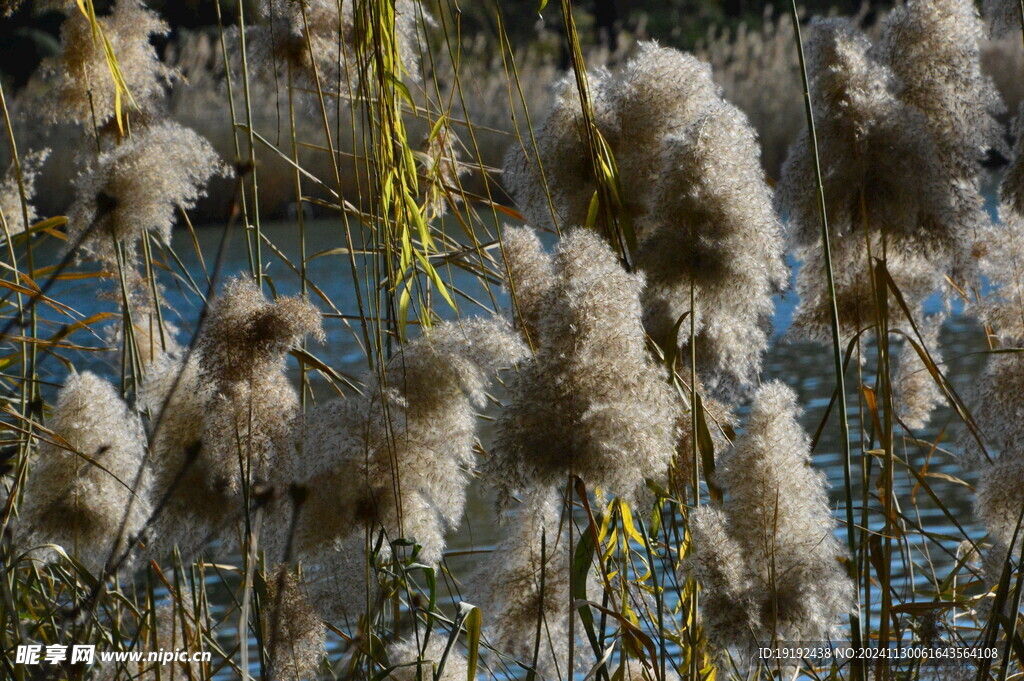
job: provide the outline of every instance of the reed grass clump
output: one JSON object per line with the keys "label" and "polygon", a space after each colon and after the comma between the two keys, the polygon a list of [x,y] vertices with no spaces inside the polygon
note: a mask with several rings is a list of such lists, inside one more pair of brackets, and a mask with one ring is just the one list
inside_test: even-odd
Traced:
{"label": "reed grass clump", "polygon": [[[120,0],[98,14],[90,1],[36,3],[64,12],[63,45],[28,93],[75,131],[75,144],[48,163],[78,170],[68,221],[51,213],[53,187],[39,181],[47,139],[22,139],[24,106],[0,83],[0,113],[13,166],[0,186],[0,210],[7,234],[0,270],[0,571],[0,650],[29,643],[96,643],[101,650],[210,652],[212,659],[158,665],[147,659],[68,672],[76,681],[261,676],[282,681],[552,679],[675,681],[769,677],[927,677],[921,669],[812,661],[753,669],[757,644],[842,639],[883,649],[983,639],[1010,654],[978,663],[979,679],[1012,678],[1019,670],[1013,618],[1020,578],[1022,322],[1019,268],[1024,185],[1019,138],[1002,184],[999,225],[984,214],[982,159],[1002,152],[999,99],[981,67],[982,27],[969,0],[911,0],[865,31],[861,17],[770,23],[764,34],[710,32],[700,57],[646,40],[610,52],[585,44],[586,16],[569,2],[536,10],[559,24],[535,45],[517,45],[498,6],[493,44],[473,33],[479,9],[447,3],[281,0],[219,8],[217,29],[179,39],[141,1]],[[937,346],[958,298],[986,329],[988,361],[965,391],[956,372],[976,354]],[[832,342],[834,375],[822,380],[813,344],[779,347],[771,325],[792,274],[787,258],[799,259],[793,339]],[[753,121],[772,121],[773,150],[793,141],[776,196]],[[784,113],[804,104],[811,127],[799,136]],[[844,482],[831,490],[825,468],[839,449]],[[550,110],[537,117],[540,89],[554,82]],[[268,221],[268,204],[287,204],[285,226]],[[221,224],[203,225],[194,212],[202,199]],[[564,43],[572,70],[562,73],[552,57]],[[503,171],[494,167],[494,147],[509,147]],[[975,525],[963,518],[975,480]]]}

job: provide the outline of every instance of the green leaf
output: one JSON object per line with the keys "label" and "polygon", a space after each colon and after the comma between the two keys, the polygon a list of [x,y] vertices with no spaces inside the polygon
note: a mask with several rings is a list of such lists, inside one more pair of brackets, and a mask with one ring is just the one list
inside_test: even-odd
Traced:
{"label": "green leaf", "polygon": [[482,625],[482,613],[480,609],[474,606],[467,616],[465,624],[468,640],[468,672],[467,681],[473,681],[476,677],[476,671],[479,659],[479,645],[481,637]]}
{"label": "green leaf", "polygon": [[695,392],[695,401],[693,407],[694,420],[698,449],[700,453],[705,476],[712,499],[720,503],[723,498],[721,489],[713,482],[715,470],[714,443],[708,426],[701,396],[699,392]]}

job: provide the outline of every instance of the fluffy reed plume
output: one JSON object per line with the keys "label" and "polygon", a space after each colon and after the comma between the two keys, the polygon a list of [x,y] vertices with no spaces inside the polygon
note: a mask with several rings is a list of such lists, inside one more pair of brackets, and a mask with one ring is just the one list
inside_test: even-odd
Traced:
{"label": "fluffy reed plume", "polygon": [[[932,411],[944,401],[944,394],[914,347],[909,340],[905,340],[898,357],[897,367],[893,381],[893,387],[897,415],[904,425],[911,430],[921,430],[929,421]],[[938,350],[938,335],[943,319],[943,315],[936,315],[926,320],[921,330],[923,345],[934,363],[939,366],[943,358]],[[918,340],[908,328],[907,335]]]}
{"label": "fluffy reed plume", "polygon": [[[871,256],[885,258],[888,270],[915,315],[921,302],[935,290],[963,242],[949,199],[949,186],[942,174],[925,116],[896,97],[893,72],[874,58],[868,39],[845,19],[816,20],[807,48],[807,63],[816,120],[830,231],[841,331],[846,337],[878,322]],[[806,131],[792,145],[783,169],[778,200],[789,214],[796,256],[804,262],[795,284],[800,300],[794,319],[794,334],[821,341],[831,337],[830,318],[820,235],[820,220],[812,157]]]}
{"label": "fluffy reed plume", "polygon": [[[879,323],[875,284],[872,273],[872,256],[883,251],[883,236],[875,232],[869,239],[846,238],[832,241],[832,256],[841,335],[847,340],[856,333]],[[802,263],[796,279],[796,292],[800,301],[795,310],[791,332],[794,336],[824,342],[831,340],[830,311],[822,246],[820,240],[813,245],[795,247],[794,254]],[[923,302],[943,284],[943,277],[933,261],[920,252],[891,249],[886,258],[886,268],[907,304],[912,317],[916,320],[922,320]],[[906,324],[906,316],[898,305],[892,303],[890,297],[889,320],[893,325]]]}
{"label": "fluffy reed plume", "polygon": [[[806,50],[809,76],[819,142],[829,221],[835,237],[862,234],[864,230],[883,231],[896,239],[906,237],[920,242],[921,247],[933,247],[954,241],[946,188],[937,170],[937,153],[923,113],[896,98],[893,72],[874,58],[868,38],[844,18],[816,20]],[[780,197],[792,220],[794,240],[800,244],[812,244],[820,234],[820,220],[810,147],[806,131],[793,143],[783,169]]]}
{"label": "fluffy reed plume", "polygon": [[897,8],[886,18],[879,47],[880,58],[898,78],[897,92],[901,100],[924,114],[943,163],[953,178],[966,182],[977,181],[979,162],[988,148],[1001,145],[1002,128],[994,117],[1004,112],[1004,106],[992,81],[981,72],[980,42],[985,36],[984,27],[973,0],[911,0]]}
{"label": "fluffy reed plume", "polygon": [[[138,0],[118,0],[109,15],[97,18],[103,35],[96,35],[90,22],[74,3],[63,3],[68,15],[61,28],[61,52],[43,62],[40,70],[52,80],[55,93],[43,102],[54,121],[70,120],[87,127],[102,127],[116,116],[116,101],[126,110],[136,106],[144,112],[151,112],[158,107],[167,87],[177,73],[162,63],[150,39],[169,34],[169,26]],[[108,44],[116,60],[119,75],[130,96],[130,102],[118,97],[104,39]]]}
{"label": "fluffy reed plume", "polygon": [[302,298],[283,298],[269,302],[250,278],[230,279],[219,296],[211,302],[196,353],[185,362],[169,356],[160,357],[149,369],[139,396],[140,407],[149,412],[153,424],[152,445],[155,455],[154,474],[162,494],[170,494],[158,524],[162,531],[154,533],[160,550],[177,543],[186,556],[199,549],[214,531],[240,510],[238,495],[244,481],[269,481],[276,460],[286,461],[298,412],[298,397],[284,374],[284,355],[305,335],[321,336],[318,310]]}
{"label": "fluffy reed plume", "polygon": [[464,681],[468,676],[468,661],[457,645],[453,645],[446,658],[442,670],[441,665],[448,639],[444,632],[435,628],[422,652],[414,638],[398,641],[389,646],[387,653],[389,666],[395,667],[387,677],[396,681],[417,681],[422,678],[429,678],[438,681]]}
{"label": "fluffy reed plume", "polygon": [[[144,637],[142,647],[144,653],[175,652],[184,650],[193,653],[204,649],[203,639],[205,635],[203,620],[190,591],[182,589],[180,600],[173,599],[156,607],[151,616],[147,617],[142,633]],[[144,654],[139,676],[135,677],[142,681],[190,681],[203,678],[203,663],[196,661],[175,661],[169,664],[147,661]]]}
{"label": "fluffy reed plume", "polygon": [[691,513],[689,525],[693,551],[683,564],[683,573],[696,580],[701,587],[702,625],[709,640],[723,649],[747,637],[747,632],[756,631],[759,624],[758,615],[754,600],[752,580],[742,547],[730,532],[725,514],[720,509],[704,506]]}
{"label": "fluffy reed plume", "polygon": [[[645,328],[665,348],[676,322],[691,309],[692,287],[697,368],[706,388],[712,395],[733,396],[759,373],[763,354],[768,347],[774,304],[772,296],[788,284],[789,271],[785,263],[782,230],[760,163],[760,151],[755,132],[741,111],[723,102],[708,106],[681,134],[665,136],[661,177],[650,213],[651,226],[641,233],[636,261],[649,281],[643,295]],[[682,330],[677,341],[686,351],[689,336]]]}
{"label": "fluffy reed plume", "polygon": [[[515,493],[536,487],[563,486],[570,475],[580,476],[590,488],[629,498],[640,492],[646,479],[664,476],[675,450],[680,405],[661,368],[649,358],[641,321],[640,293],[643,285],[643,276],[626,273],[607,244],[593,232],[576,228],[559,242],[552,263],[554,289],[545,293],[528,286],[517,291],[520,307],[539,312],[535,355],[523,362],[509,384],[510,402],[499,417],[494,452],[488,464],[489,477],[497,483],[502,503],[507,503]],[[522,263],[529,267],[525,280],[543,270],[537,245],[527,245],[529,231],[505,230],[506,238],[520,244],[520,256],[507,263],[511,282],[521,281],[515,268]],[[542,296],[532,301],[529,297],[540,292]]]}
{"label": "fluffy reed plume", "polygon": [[[531,137],[537,149],[536,159],[530,157],[534,145],[526,144],[527,151],[516,145],[511,146],[505,158],[502,177],[504,185],[530,223],[561,228],[585,224],[588,210],[596,188],[579,96],[574,76],[569,75],[555,83],[552,108],[543,124],[535,129]],[[609,95],[611,76],[606,69],[597,69],[588,74],[592,106],[597,126],[607,138],[615,124]]]}
{"label": "fluffy reed plume", "polygon": [[[1016,544],[1012,543],[1024,502],[1024,460],[1019,443],[1015,442],[1012,449],[1004,450],[996,461],[984,467],[976,487],[977,493],[975,504],[976,515],[982,520],[995,546],[987,552],[998,557],[996,562],[1001,563],[1007,551],[1013,551],[1015,558],[1024,539],[1024,526],[1018,531]],[[998,578],[998,571],[994,576]]]}
{"label": "fluffy reed plume", "polygon": [[[1018,438],[1002,451],[996,461],[983,464],[981,474],[976,485],[975,515],[984,525],[992,545],[984,550],[981,561],[983,577],[990,590],[998,585],[1004,568],[1009,560],[1011,567],[1020,554],[1021,547],[1024,542],[1024,523],[1020,522],[1021,512],[1024,507],[1024,460]],[[981,600],[976,610],[981,618],[989,618],[994,604],[989,598]],[[1009,617],[1011,607],[1007,601],[1002,614]]]}
{"label": "fluffy reed plume", "polygon": [[531,345],[535,345],[540,339],[540,328],[544,321],[550,296],[555,296],[556,284],[555,270],[551,257],[545,252],[537,235],[530,229],[506,229],[502,230],[502,250],[506,267],[506,280],[512,296],[512,317]]}
{"label": "fluffy reed plume", "polygon": [[[714,83],[709,66],[689,54],[662,47],[653,42],[640,42],[634,57],[629,61],[620,75],[613,77],[607,70],[597,69],[587,74],[595,123],[613,150],[623,186],[624,207],[640,233],[646,226],[641,219],[651,202],[652,188],[657,185],[660,170],[657,155],[661,140],[672,131],[684,129],[709,105],[720,100],[720,91]],[[589,151],[589,144],[575,78],[569,75],[554,85],[555,100],[545,121],[536,132],[537,157],[532,159],[518,146],[511,147],[506,157],[503,180],[531,224],[567,227],[584,225],[596,187]]]}
{"label": "fluffy reed plume", "polygon": [[[357,17],[354,12],[358,3],[333,0],[261,0],[261,13],[269,20],[267,25],[251,27],[249,41],[253,56],[267,72],[280,74],[290,71],[300,84],[316,88],[318,75],[320,87],[325,91],[349,95],[358,90],[360,75],[373,62],[372,55],[360,53],[360,36],[371,17]],[[395,18],[393,39],[396,45],[403,72],[415,72],[419,63],[418,31],[420,24],[427,19],[424,8],[416,0],[395,0],[394,5]]]}
{"label": "fluffy reed plume", "polygon": [[75,181],[76,199],[69,212],[69,234],[72,245],[81,238],[84,250],[92,256],[109,262],[113,261],[115,240],[133,246],[148,229],[169,244],[177,210],[191,208],[205,193],[205,185],[213,176],[226,173],[226,169],[208,142],[195,132],[176,123],[165,121],[137,131],[117,145],[100,154]]}
{"label": "fluffy reed plume", "polygon": [[745,433],[723,457],[716,477],[728,497],[719,516],[712,510],[698,517],[694,539],[694,573],[708,576],[703,586],[707,594],[705,615],[720,647],[749,644],[751,632],[757,640],[823,640],[849,606],[851,586],[838,561],[843,551],[834,535],[835,522],[830,511],[824,476],[810,468],[809,440],[797,421],[799,414],[795,393],[779,382],[764,384],[757,392]]}
{"label": "fluffy reed plume", "polygon": [[[691,286],[695,289],[700,372],[711,393],[730,398],[756,375],[767,340],[773,304],[771,297],[787,283],[781,227],[760,164],[760,149],[752,127],[740,111],[724,101],[707,64],[686,53],[641,42],[635,56],[616,77],[603,70],[590,74],[590,89],[596,125],[612,149],[619,172],[623,210],[637,234],[639,249],[633,256],[636,267],[647,275],[648,287],[643,298],[645,324],[653,337],[664,345],[677,320],[691,308]],[[557,224],[567,228],[584,224],[596,188],[582,112],[574,79],[567,79],[557,86],[558,94],[551,113],[536,137],[537,158],[531,160],[516,146],[506,157],[505,183],[528,218],[536,224]]]}
{"label": "fluffy reed plume", "polygon": [[384,526],[388,543],[402,537],[414,539],[423,547],[418,560],[432,565],[440,560],[444,546],[443,530],[457,526],[462,517],[469,472],[475,464],[475,408],[485,405],[487,385],[497,369],[520,358],[526,350],[519,339],[500,320],[480,320],[438,324],[407,345],[389,361],[382,376],[368,373],[364,395],[325,404],[307,414],[298,455],[289,471],[292,479],[304,482],[311,495],[301,511],[294,541],[298,555],[367,527]]}
{"label": "fluffy reed plume", "polygon": [[[32,203],[35,193],[35,183],[41,169],[50,153],[50,149],[43,149],[22,157],[20,167],[22,183],[20,188],[13,163],[6,176],[0,184],[0,229],[4,229],[4,234],[13,235],[22,233],[38,219],[38,214]],[[24,222],[27,211],[28,225]],[[24,205],[22,194],[24,188]]]}
{"label": "fluffy reed plume", "polygon": [[973,279],[975,254],[971,252],[971,244],[982,237],[990,222],[981,192],[980,162],[990,148],[1002,149],[1002,125],[994,118],[1005,110],[994,83],[981,70],[980,43],[985,37],[984,25],[972,0],[910,0],[896,9],[885,20],[879,48],[880,56],[898,78],[896,92],[900,99],[923,114],[935,145],[953,207],[955,221],[964,247],[955,264],[955,277]]}
{"label": "fluffy reed plume", "polygon": [[[1024,392],[1024,352],[1011,349],[1010,351],[991,354],[988,359],[984,371],[973,384],[967,398],[972,408],[971,412],[987,443],[995,452],[1014,451],[1016,444],[1020,439],[1020,425],[1024,420],[1024,405],[1019,398]],[[981,463],[986,457],[974,439],[965,435],[961,440],[961,454],[968,463]]]}
{"label": "fluffy reed plume", "polygon": [[211,485],[204,471],[201,442],[206,405],[213,399],[214,387],[200,379],[197,357],[193,355],[186,361],[169,354],[162,354],[150,364],[137,396],[137,408],[148,416],[153,479],[152,504],[160,511],[154,520],[147,555],[157,559],[169,553],[176,544],[186,559],[194,555],[210,537],[217,522],[230,513],[228,500],[221,494],[196,493]]}
{"label": "fluffy reed plume", "polygon": [[527,500],[514,518],[510,532],[468,582],[467,593],[472,602],[477,603],[485,614],[489,642],[497,649],[513,657],[527,667],[532,667],[536,650],[538,674],[545,679],[564,678],[567,672],[570,629],[570,541],[568,520],[562,522],[559,495],[540,493]]}
{"label": "fluffy reed plume", "polygon": [[[112,385],[89,371],[69,376],[60,392],[48,425],[53,435],[40,438],[39,451],[29,476],[19,519],[18,544],[26,549],[48,544],[59,545],[93,574],[99,574],[106,566],[109,558],[119,559],[142,528],[150,512],[146,497],[150,479],[144,472],[137,490],[132,489],[144,457],[144,434],[137,416],[130,411]],[[56,560],[57,552],[42,548],[36,555],[46,561]]]}
{"label": "fluffy reed plume", "polygon": [[278,565],[267,577],[267,597],[263,613],[265,628],[264,638],[270,658],[269,678],[276,681],[300,681],[317,677],[317,673],[326,654],[326,627],[306,596],[297,577],[287,565]]}
{"label": "fluffy reed plume", "polygon": [[1024,214],[1024,102],[1018,109],[1011,130],[1015,143],[1012,150],[1011,162],[1004,174],[1000,188],[1000,219],[1004,222],[1011,218],[1016,222],[1020,222]]}
{"label": "fluffy reed plume", "polygon": [[256,283],[248,277],[238,277],[228,282],[209,308],[205,325],[197,346],[201,381],[211,383],[217,392],[205,408],[202,441],[205,472],[223,492],[236,493],[242,488],[244,475],[240,468],[240,460],[252,480],[267,480],[273,461],[288,449],[299,408],[298,396],[285,375],[285,355],[307,335],[323,339],[319,311],[305,299],[296,297],[268,301]]}
{"label": "fluffy reed plume", "polygon": [[1016,139],[1011,162],[1003,178],[1000,188],[999,224],[994,227],[987,236],[981,270],[995,290],[985,300],[975,305],[975,312],[983,323],[989,326],[999,343],[1005,347],[1019,347],[1024,341],[1024,223],[1024,108],[1022,108],[1013,127]]}
{"label": "fluffy reed plume", "polygon": [[655,42],[638,43],[636,54],[625,66],[619,76],[610,80],[610,106],[614,113],[614,123],[609,135],[623,179],[627,204],[643,209],[652,198],[656,205],[661,169],[657,164],[660,145],[666,138],[690,127],[703,113],[723,103],[721,89],[714,81],[710,65],[688,53],[661,47]]}
{"label": "fluffy reed plume", "polygon": [[[323,619],[335,626],[355,631],[360,615],[370,610],[377,601],[381,593],[375,569],[376,559],[366,545],[366,532],[356,532],[345,539],[306,551],[302,553],[303,587],[308,598]],[[377,540],[374,534],[370,541]],[[380,553],[385,553],[385,546]]]}

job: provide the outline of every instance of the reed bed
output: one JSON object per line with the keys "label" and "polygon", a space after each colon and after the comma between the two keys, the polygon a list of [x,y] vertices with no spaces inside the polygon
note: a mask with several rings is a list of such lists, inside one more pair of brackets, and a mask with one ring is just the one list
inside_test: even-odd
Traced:
{"label": "reed bed", "polygon": [[[1024,121],[1014,112],[1024,11],[1013,2],[985,2],[991,30],[971,0],[910,0],[870,28],[858,17],[803,17],[795,3],[766,18],[763,32],[710,36],[694,54],[640,39],[613,55],[583,44],[571,0],[539,7],[563,28],[567,72],[509,39],[496,4],[497,45],[466,39],[456,3],[409,0],[268,0],[214,32],[185,37],[161,60],[151,42],[169,28],[139,0],[118,0],[103,14],[89,0],[36,3],[65,13],[60,49],[17,102],[0,89],[9,170],[0,185],[3,237],[0,468],[0,667],[9,679],[348,679],[369,680],[830,678],[1018,678],[1024,671],[1021,618],[1024,476],[1021,440],[1024,222]],[[781,298],[798,300],[786,336],[829,357],[820,375],[768,377],[774,354],[787,352],[771,327]],[[942,329],[953,317],[973,319],[982,369],[960,382]],[[819,648],[833,640],[857,656],[764,658],[763,647]],[[797,383],[808,378],[826,386],[827,404],[810,428]],[[987,207],[985,161],[1005,159],[995,220]],[[479,525],[497,528],[499,540],[463,551],[452,539]],[[843,480],[834,487],[823,469],[826,442],[836,447]],[[283,230],[268,219],[283,204],[290,218]],[[329,229],[327,248],[309,239],[313,229]],[[97,651],[88,663],[71,654],[83,644]],[[149,654],[186,651],[164,664]],[[333,362],[340,347],[358,360]]]}

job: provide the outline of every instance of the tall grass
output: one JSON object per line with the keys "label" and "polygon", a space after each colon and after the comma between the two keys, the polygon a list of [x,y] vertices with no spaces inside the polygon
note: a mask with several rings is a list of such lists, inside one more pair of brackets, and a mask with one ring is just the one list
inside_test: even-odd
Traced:
{"label": "tall grass", "polygon": [[[544,47],[512,44],[495,4],[495,43],[463,35],[458,5],[407,0],[272,0],[214,32],[183,35],[160,61],[149,39],[166,31],[158,15],[129,0],[103,15],[90,2],[66,4],[62,51],[17,102],[0,89],[10,173],[0,185],[3,237],[2,316],[0,665],[7,679],[602,679],[1006,677],[1022,674],[1020,611],[1024,478],[1019,453],[1024,329],[1019,260],[1024,208],[1024,143],[1008,148],[995,80],[1013,105],[1020,45],[988,38],[970,0],[913,0],[864,34],[855,19],[803,20],[795,3],[766,18],[761,33],[715,31],[691,54],[641,41],[614,55],[584,45],[571,0],[538,9],[561,26],[571,69],[560,74]],[[769,331],[779,294],[800,296],[790,336],[827,348],[821,375],[770,378],[766,364],[785,349]],[[941,348],[936,299],[972,318],[987,368],[962,386],[951,368],[966,359]],[[832,641],[877,651],[859,660],[758,658],[759,646]],[[209,653],[163,665],[144,658],[82,665],[69,656],[78,644],[108,651]],[[984,210],[983,154],[992,149],[1008,160],[997,223]],[[951,667],[877,654],[916,648],[974,652]],[[832,401],[814,412],[787,383],[821,381]],[[824,442],[840,449],[843,485],[832,490],[821,469]],[[31,644],[69,655],[50,664],[20,664],[14,651]],[[484,526],[503,537],[463,551],[454,539]],[[360,361],[332,365],[338,347],[355,350]],[[330,235],[322,251],[308,240],[314,227]],[[230,271],[231,253],[244,253],[244,271]],[[960,514],[975,503],[978,523]]]}

